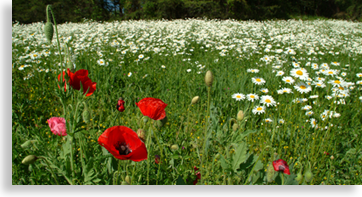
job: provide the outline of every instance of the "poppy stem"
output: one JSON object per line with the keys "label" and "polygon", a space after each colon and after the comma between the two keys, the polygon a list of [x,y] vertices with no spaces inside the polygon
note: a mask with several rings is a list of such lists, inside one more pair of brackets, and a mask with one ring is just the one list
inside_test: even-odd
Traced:
{"label": "poppy stem", "polygon": [[[211,88],[209,87],[207,87],[208,93],[207,111],[207,113],[205,119],[205,129],[204,138],[202,154],[201,163],[200,169],[201,167],[202,174],[206,174],[206,171],[203,164],[204,163],[204,159],[206,156],[207,151],[205,150],[206,146],[207,138],[208,124],[209,120],[210,108],[210,94]],[[201,176],[201,180],[200,181],[202,185],[203,183],[203,176]]]}
{"label": "poppy stem", "polygon": [[[163,155],[163,151],[162,149],[164,148],[162,148],[156,133],[157,132],[153,132],[155,137],[160,150],[161,157],[161,161],[162,161]],[[158,169],[156,183],[157,186],[158,182],[160,171],[161,164],[159,164]],[[154,131],[158,131],[157,130],[152,123],[154,129],[156,130]]]}
{"label": "poppy stem", "polygon": [[51,5],[48,5],[47,7],[50,11],[52,15],[54,24],[55,30],[57,41],[57,45],[60,59],[60,63],[62,67],[62,59],[60,47],[60,44],[58,35],[57,26],[56,22],[55,17],[51,8]]}
{"label": "poppy stem", "polygon": [[52,175],[57,185],[59,185],[58,180],[57,182],[56,176],[55,176],[52,168],[50,167],[49,162],[45,157],[39,156],[38,158],[45,160],[49,169],[50,169]]}
{"label": "poppy stem", "polygon": [[284,173],[282,172],[278,172],[281,173],[282,185],[284,185]]}

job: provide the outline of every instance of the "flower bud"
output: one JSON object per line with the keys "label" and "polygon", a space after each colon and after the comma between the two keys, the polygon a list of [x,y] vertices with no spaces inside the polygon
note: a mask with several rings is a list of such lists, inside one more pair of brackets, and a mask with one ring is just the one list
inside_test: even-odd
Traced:
{"label": "flower bud", "polygon": [[52,23],[48,21],[44,26],[44,32],[45,36],[49,43],[53,42],[52,41],[53,36],[54,32],[53,24]]}
{"label": "flower bud", "polygon": [[237,123],[234,123],[232,127],[232,128],[234,132],[238,130],[239,126]]}
{"label": "flower bud", "polygon": [[196,96],[192,99],[191,104],[196,104],[199,100],[199,96]]}
{"label": "flower bud", "polygon": [[237,120],[241,121],[242,120],[244,119],[244,112],[241,110],[240,110],[237,115]]}
{"label": "flower bud", "polygon": [[39,158],[37,156],[33,155],[29,155],[25,157],[22,161],[22,163],[26,165],[32,164]]}
{"label": "flower bud", "polygon": [[129,185],[126,181],[122,181],[121,185]]}
{"label": "flower bud", "polygon": [[33,144],[34,143],[38,141],[36,140],[29,140],[27,141],[21,145],[22,148],[26,148]]}
{"label": "flower bud", "polygon": [[302,179],[302,177],[301,170],[297,175],[298,176],[294,179],[299,183],[300,183]]}
{"label": "flower bud", "polygon": [[334,158],[333,154],[330,158],[332,161]]}
{"label": "flower bud", "polygon": [[206,72],[205,78],[205,82],[206,86],[210,87],[212,85],[213,81],[213,75],[211,71],[210,70]]}
{"label": "flower bud", "polygon": [[273,165],[269,165],[267,169],[267,180],[269,183],[273,181],[274,179],[274,175],[275,171],[274,170]]}
{"label": "flower bud", "polygon": [[117,109],[118,111],[123,112],[125,109],[124,104],[125,102],[122,97],[120,97],[117,103]]}
{"label": "flower bud", "polygon": [[306,182],[310,182],[312,180],[313,176],[313,175],[310,169],[306,171],[308,172],[305,173],[305,178]]}
{"label": "flower bud", "polygon": [[125,178],[125,182],[129,185],[131,184],[131,178],[128,174]]}
{"label": "flower bud", "polygon": [[171,150],[174,151],[178,150],[179,148],[180,147],[176,144],[175,144],[171,146]]}
{"label": "flower bud", "polygon": [[142,129],[138,129],[137,132],[138,137],[143,141],[145,142],[146,136],[146,132]]}
{"label": "flower bud", "polygon": [[145,115],[142,119],[144,123],[147,123],[148,121],[148,117],[146,116]]}
{"label": "flower bud", "polygon": [[89,123],[90,119],[90,114],[87,108],[88,107],[85,107],[83,113],[82,114],[83,120],[85,123]]}

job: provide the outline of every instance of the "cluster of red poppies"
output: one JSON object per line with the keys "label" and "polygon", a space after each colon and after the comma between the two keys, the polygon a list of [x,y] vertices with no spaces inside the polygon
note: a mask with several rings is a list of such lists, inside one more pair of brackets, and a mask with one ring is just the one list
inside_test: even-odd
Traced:
{"label": "cluster of red poppies", "polygon": [[[105,130],[103,134],[99,137],[98,142],[101,146],[105,147],[116,159],[124,160],[141,161],[147,159],[147,151],[146,147],[144,143],[138,136],[136,132],[129,128],[124,126],[114,126]],[[68,83],[73,89],[80,90],[81,87],[83,87],[83,91],[86,96],[91,96],[96,89],[96,83],[91,80],[88,76],[88,71],[84,69],[81,69],[73,73],[67,68],[67,73],[63,72],[64,89],[66,92],[66,87],[65,78],[69,78]],[[143,115],[155,120],[161,120],[166,117],[166,113],[164,109],[168,106],[160,99],[148,97],[143,99],[136,104],[139,108]],[[124,105],[125,103],[121,97],[117,103],[117,109],[122,113],[125,109]],[[61,75],[60,73],[57,80],[60,80]]]}

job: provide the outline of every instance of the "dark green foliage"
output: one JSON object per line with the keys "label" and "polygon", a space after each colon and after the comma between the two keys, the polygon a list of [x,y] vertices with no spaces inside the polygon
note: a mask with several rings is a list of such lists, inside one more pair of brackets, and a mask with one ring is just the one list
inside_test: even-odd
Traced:
{"label": "dark green foliage", "polygon": [[138,19],[175,19],[196,18],[223,19],[252,20],[279,19],[299,18],[306,19],[311,17],[362,20],[362,0],[287,0],[202,0],[197,1],[193,0],[109,0],[62,0],[64,1],[57,0],[53,1],[47,0],[42,1],[32,0],[27,1],[21,0],[13,0],[12,20],[22,23],[28,23],[45,21],[45,9],[46,5],[51,4],[57,19],[57,23],[72,22],[81,22],[84,18],[99,21]]}

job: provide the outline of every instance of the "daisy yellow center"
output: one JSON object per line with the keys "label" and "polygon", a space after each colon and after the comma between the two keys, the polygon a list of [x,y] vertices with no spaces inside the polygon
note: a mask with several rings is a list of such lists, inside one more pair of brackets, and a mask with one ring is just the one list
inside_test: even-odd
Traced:
{"label": "daisy yellow center", "polygon": [[258,107],[257,110],[257,111],[261,111],[263,108],[262,107]]}
{"label": "daisy yellow center", "polygon": [[334,64],[337,64],[337,62],[334,62]]}
{"label": "daisy yellow center", "polygon": [[333,72],[331,71],[329,71],[328,74],[333,74]]}
{"label": "daisy yellow center", "polygon": [[303,72],[300,70],[299,70],[295,73],[298,75],[303,75]]}
{"label": "daisy yellow center", "polygon": [[290,82],[289,78],[288,80],[287,78],[286,82]]}
{"label": "daisy yellow center", "polygon": [[317,84],[317,86],[321,86],[321,84]]}
{"label": "daisy yellow center", "polygon": [[267,122],[269,122],[269,120],[264,120]]}
{"label": "daisy yellow center", "polygon": [[339,87],[340,90],[344,90],[344,88],[343,87]]}
{"label": "daisy yellow center", "polygon": [[250,98],[255,98],[255,96],[254,95],[250,95]]}
{"label": "daisy yellow center", "polygon": [[334,83],[338,84],[342,83],[338,80],[335,80]]}
{"label": "daisy yellow center", "polygon": [[283,90],[283,92],[287,92],[287,90]]}
{"label": "daisy yellow center", "polygon": [[257,82],[261,82],[261,79],[257,78],[259,79],[256,79]]}
{"label": "daisy yellow center", "polygon": [[299,87],[302,89],[306,89],[306,86],[302,85]]}
{"label": "daisy yellow center", "polygon": [[271,103],[271,100],[270,99],[266,99],[265,102],[267,103]]}
{"label": "daisy yellow center", "polygon": [[100,63],[103,63],[103,61],[100,61]]}
{"label": "daisy yellow center", "polygon": [[239,95],[237,95],[236,98],[241,98],[241,96]]}

